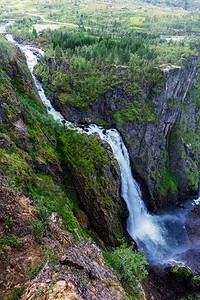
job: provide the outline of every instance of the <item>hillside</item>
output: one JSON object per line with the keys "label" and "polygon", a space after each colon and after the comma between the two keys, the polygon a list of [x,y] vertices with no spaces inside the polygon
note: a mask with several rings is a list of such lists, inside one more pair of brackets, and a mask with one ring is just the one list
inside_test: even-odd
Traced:
{"label": "hillside", "polygon": [[157,6],[161,5],[162,6],[179,7],[181,7],[185,9],[186,10],[190,10],[194,11],[199,10],[200,6],[200,4],[198,0],[175,0],[177,1],[169,0],[146,0],[145,2],[149,4],[152,4]]}

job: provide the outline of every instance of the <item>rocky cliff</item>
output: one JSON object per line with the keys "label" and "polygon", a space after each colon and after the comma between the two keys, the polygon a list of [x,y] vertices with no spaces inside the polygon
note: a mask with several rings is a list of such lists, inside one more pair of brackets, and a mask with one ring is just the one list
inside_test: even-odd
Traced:
{"label": "rocky cliff", "polygon": [[[84,103],[84,99],[79,102],[72,102],[68,95],[72,89],[78,94],[79,92],[74,83],[70,81],[70,69],[68,65],[60,59],[43,59],[36,69],[38,76],[48,87],[47,91],[52,100],[53,105],[64,115],[66,119],[79,123],[90,123],[94,122],[117,128],[121,134],[129,150],[131,160],[134,174],[146,189],[146,193],[145,197],[148,201],[149,209],[155,209],[161,207],[169,203],[174,203],[177,199],[182,200],[193,195],[197,195],[198,183],[198,168],[199,154],[197,150],[199,144],[198,123],[198,116],[199,108],[193,96],[194,85],[198,71],[198,57],[183,61],[183,67],[173,66],[162,66],[163,74],[163,79],[156,83],[149,83],[144,86],[137,83],[131,88],[121,84],[113,87],[94,101]],[[67,87],[60,82],[57,86],[55,79],[57,73],[68,83]],[[44,82],[44,73],[47,75]]]}
{"label": "rocky cliff", "polygon": [[60,137],[61,146],[64,159],[64,168],[71,171],[73,181],[80,199],[81,206],[91,222],[95,230],[106,244],[107,245],[115,246],[120,244],[123,237],[126,233],[126,220],[128,217],[128,211],[124,202],[120,195],[121,177],[120,170],[117,162],[114,158],[110,147],[107,143],[100,140],[98,134],[88,137],[89,136],[84,136],[73,131],[65,131]]}

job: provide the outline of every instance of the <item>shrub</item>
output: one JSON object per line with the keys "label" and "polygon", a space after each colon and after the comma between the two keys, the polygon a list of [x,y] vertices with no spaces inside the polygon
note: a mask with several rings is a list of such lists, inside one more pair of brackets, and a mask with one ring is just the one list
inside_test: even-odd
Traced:
{"label": "shrub", "polygon": [[133,246],[129,247],[125,244],[124,244],[118,248],[116,248],[113,252],[109,253],[104,253],[104,257],[108,264],[116,270],[118,275],[124,286],[124,289],[130,294],[129,299],[137,299],[141,291],[139,284],[139,282],[148,275],[145,265],[147,265],[146,257],[144,255],[143,250],[138,250],[140,251],[133,250]]}
{"label": "shrub", "polygon": [[39,243],[42,241],[45,229],[45,224],[41,221],[38,222],[37,220],[31,219],[31,223],[33,232],[33,234]]}
{"label": "shrub", "polygon": [[23,294],[25,287],[21,287],[17,288],[14,288],[12,291],[10,295],[3,299],[6,300],[15,300],[19,299],[19,297]]}
{"label": "shrub", "polygon": [[5,234],[1,234],[0,237],[0,249],[1,247],[3,248],[7,246],[14,247],[20,247],[21,245],[21,244],[18,240],[14,234],[8,233],[3,233]]}

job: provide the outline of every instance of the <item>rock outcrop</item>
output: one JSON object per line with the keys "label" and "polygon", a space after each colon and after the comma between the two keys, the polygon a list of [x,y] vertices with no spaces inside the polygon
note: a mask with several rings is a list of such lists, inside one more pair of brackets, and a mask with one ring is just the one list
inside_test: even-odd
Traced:
{"label": "rock outcrop", "polygon": [[53,299],[57,298],[68,299],[123,299],[123,290],[113,271],[108,268],[100,250],[90,237],[86,243],[82,241],[75,243],[75,239],[71,233],[63,229],[63,224],[57,213],[53,212],[45,226],[45,233],[40,241],[34,231],[33,220],[38,223],[39,221],[34,212],[34,208],[31,204],[31,200],[20,192],[17,192],[9,188],[1,186],[0,193],[0,265],[1,272],[0,277],[0,300],[15,290],[24,292],[20,299]]}
{"label": "rock outcrop", "polygon": [[[70,72],[69,66],[60,59],[54,59],[42,60],[42,64],[47,65],[43,68],[49,73],[48,82],[48,87],[53,90],[52,103],[55,108],[61,112],[66,119],[79,123],[86,123],[97,122],[103,119],[111,127],[115,127],[122,135],[130,154],[132,164],[135,175],[148,190],[147,197],[149,208],[154,209],[161,207],[169,203],[174,203],[178,199],[182,200],[192,195],[197,195],[198,183],[198,168],[199,154],[197,150],[197,144],[199,143],[198,124],[197,116],[199,109],[193,97],[194,84],[197,76],[198,68],[197,62],[199,57],[193,57],[195,58],[184,61],[182,68],[178,67],[174,67],[168,70],[165,74],[165,79],[159,83],[149,83],[144,86],[137,84],[137,88],[134,88],[130,91],[125,85],[119,84],[113,87],[94,101],[87,103],[83,106],[67,101],[69,92],[59,85],[57,90],[55,84],[50,88],[52,75],[57,71],[57,64],[60,71],[66,79]],[[74,83],[69,81],[70,88],[77,93],[79,92],[73,84]],[[37,74],[42,81],[43,79],[41,74]],[[61,93],[64,100],[59,99]]]}
{"label": "rock outcrop", "polygon": [[110,271],[106,265],[101,251],[90,238],[86,243],[80,241],[74,244],[65,251],[63,255],[57,263],[56,265],[52,266],[47,262],[36,278],[29,284],[21,298],[22,299],[54,299],[58,298],[65,299],[88,299],[123,300],[123,290],[118,280]]}
{"label": "rock outcrop", "polygon": [[[92,226],[107,246],[108,245],[113,246],[120,245],[123,238],[126,234],[126,220],[128,217],[128,211],[125,202],[120,196],[121,176],[119,166],[116,160],[113,156],[110,146],[105,142],[100,140],[98,134],[89,137],[74,132],[66,131],[60,137],[62,151],[64,159],[63,167],[70,172],[79,197],[81,206],[90,221]],[[74,146],[76,142],[76,148]]]}
{"label": "rock outcrop", "polygon": [[186,219],[186,228],[188,236],[191,242],[192,242],[195,244],[196,242],[197,244],[200,238],[200,207],[198,204],[191,212],[187,214]]}

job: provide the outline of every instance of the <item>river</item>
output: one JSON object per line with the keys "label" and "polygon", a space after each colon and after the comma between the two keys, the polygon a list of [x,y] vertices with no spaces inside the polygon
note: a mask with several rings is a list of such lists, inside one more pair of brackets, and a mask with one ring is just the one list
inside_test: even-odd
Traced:
{"label": "river", "polygon": [[151,214],[148,212],[143,201],[140,187],[133,177],[130,164],[129,155],[127,150],[120,135],[116,129],[112,129],[106,130],[102,127],[93,124],[85,127],[84,129],[77,127],[75,129],[72,123],[64,119],[62,115],[52,107],[51,103],[46,96],[41,83],[34,77],[33,69],[37,62],[38,56],[37,58],[36,52],[43,56],[44,52],[40,49],[27,45],[20,44],[13,40],[12,35],[8,34],[6,36],[7,40],[18,45],[19,47],[24,53],[27,59],[27,63],[32,75],[39,93],[40,97],[47,109],[47,112],[53,116],[55,120],[66,123],[66,126],[72,127],[73,129],[90,134],[97,132],[100,135],[101,139],[107,141],[111,146],[113,153],[119,164],[121,172],[121,194],[126,202],[129,212],[129,217],[127,221],[127,230],[133,239],[137,244],[139,248],[143,248],[149,262],[153,264],[165,264],[172,261],[174,262],[183,263],[180,255],[192,247],[188,238],[185,226],[185,217],[188,212],[191,211],[198,202],[198,200],[191,200],[184,203],[185,209],[174,206],[169,206],[159,211],[157,215]]}

